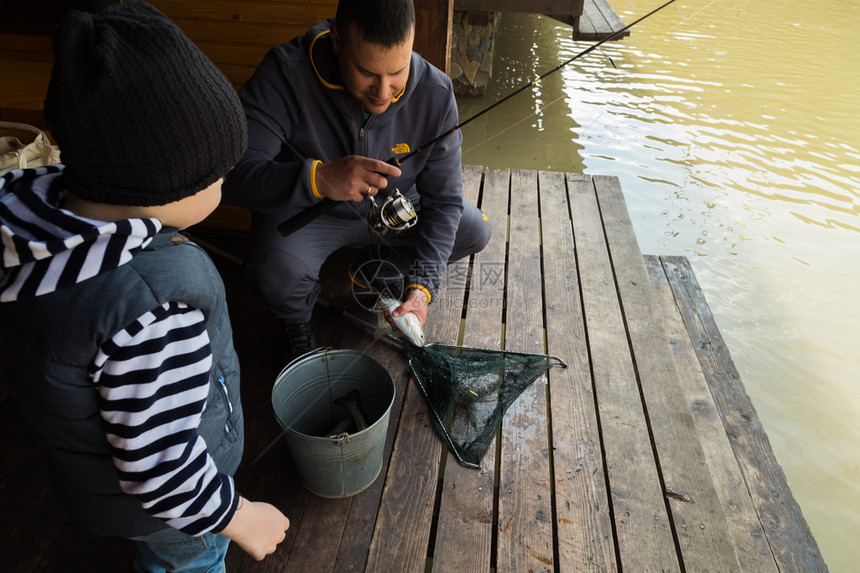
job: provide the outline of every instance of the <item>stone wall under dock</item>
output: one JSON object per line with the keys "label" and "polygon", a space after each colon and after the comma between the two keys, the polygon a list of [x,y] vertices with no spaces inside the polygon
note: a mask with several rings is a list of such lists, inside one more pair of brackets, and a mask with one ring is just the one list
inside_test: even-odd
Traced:
{"label": "stone wall under dock", "polygon": [[500,18],[500,12],[478,11],[463,11],[455,10],[453,14],[450,66],[449,74],[453,82],[455,94],[464,95],[484,95],[492,70],[495,32]]}

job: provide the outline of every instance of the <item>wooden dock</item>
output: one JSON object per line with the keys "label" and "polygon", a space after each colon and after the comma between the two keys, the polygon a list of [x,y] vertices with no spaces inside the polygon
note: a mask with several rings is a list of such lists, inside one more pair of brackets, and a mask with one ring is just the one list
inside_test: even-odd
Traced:
{"label": "wooden dock", "polygon": [[[573,27],[573,39],[579,41],[599,41],[611,36],[626,26],[607,0],[541,0],[524,3],[519,0],[456,0],[454,9],[461,10],[490,12],[521,12],[546,15]],[[617,40],[629,36],[631,31],[625,30],[613,38]]]}
{"label": "wooden dock", "polygon": [[603,40],[618,33],[612,40],[619,40],[630,35],[630,30],[623,30],[626,25],[612,7],[607,0],[576,0],[577,8],[573,15],[553,14],[546,15],[573,26],[573,40],[595,42]]}
{"label": "wooden dock", "polygon": [[[589,41],[599,41],[611,36],[625,27],[624,23],[609,3],[605,0],[584,0],[583,7],[583,12],[574,31],[574,40]],[[630,35],[631,31],[627,30],[618,34],[614,39],[618,40]]]}
{"label": "wooden dock", "polygon": [[[293,525],[276,553],[258,564],[233,546],[227,556],[228,571],[602,571],[826,571],[826,566],[771,448],[686,258],[641,256],[617,178],[531,171],[492,170],[464,167],[465,194],[483,209],[494,226],[494,239],[473,261],[453,264],[432,309],[427,328],[428,340],[468,346],[554,354],[567,361],[568,369],[553,368],[529,387],[509,409],[497,440],[477,471],[457,464],[434,432],[425,399],[408,374],[402,353],[320,310],[313,319],[319,342],[338,348],[364,349],[391,372],[397,387],[381,475],[370,488],[352,498],[329,500],[309,494],[300,484],[270,405],[271,387],[281,369],[279,326],[246,288],[234,263],[214,255],[226,280],[241,367],[247,434],[245,458],[235,480],[245,496],[274,503],[288,515]],[[79,532],[54,505],[34,443],[14,409],[4,404],[0,435],[0,510],[6,533],[0,542],[7,571],[57,571],[85,562],[87,571],[117,571],[130,562],[132,546],[124,540],[94,539]],[[348,306],[351,298],[344,279],[350,253],[341,252],[326,265],[325,299]]]}

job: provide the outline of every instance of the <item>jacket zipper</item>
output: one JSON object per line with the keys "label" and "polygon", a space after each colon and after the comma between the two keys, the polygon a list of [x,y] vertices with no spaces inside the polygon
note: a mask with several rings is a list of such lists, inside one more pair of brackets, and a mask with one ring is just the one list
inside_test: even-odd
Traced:
{"label": "jacket zipper", "polygon": [[[373,118],[372,114],[366,121],[364,125],[359,130],[358,154],[367,157],[367,150],[366,135],[367,129]],[[358,205],[362,218],[366,219],[369,211],[369,202],[374,200],[371,198],[365,196],[365,200]]]}
{"label": "jacket zipper", "polygon": [[[225,380],[223,376],[219,376],[218,381],[224,392],[226,401],[228,406],[229,412],[232,416],[233,411],[233,407],[231,402]],[[230,431],[229,424],[225,424],[225,430],[228,434]]]}

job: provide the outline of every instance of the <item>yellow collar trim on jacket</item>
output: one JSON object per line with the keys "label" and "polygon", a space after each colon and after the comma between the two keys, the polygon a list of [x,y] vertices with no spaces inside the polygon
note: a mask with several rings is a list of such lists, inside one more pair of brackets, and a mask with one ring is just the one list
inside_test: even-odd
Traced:
{"label": "yellow collar trim on jacket", "polygon": [[314,37],[309,48],[311,64],[320,82],[325,86],[331,89],[341,90],[345,90],[344,86],[342,85],[333,84],[325,80],[318,69],[314,60],[313,53],[316,42],[322,37],[330,34],[331,30],[324,30]]}

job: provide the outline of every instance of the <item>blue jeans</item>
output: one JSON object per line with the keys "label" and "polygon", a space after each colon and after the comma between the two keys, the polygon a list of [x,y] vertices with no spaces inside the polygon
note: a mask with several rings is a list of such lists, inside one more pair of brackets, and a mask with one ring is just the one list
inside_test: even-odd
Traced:
{"label": "blue jeans", "polygon": [[219,534],[207,533],[200,536],[190,536],[176,529],[169,528],[150,535],[135,538],[137,549],[133,564],[134,571],[138,573],[162,573],[169,572],[206,573],[225,573],[225,557],[230,540]]}

